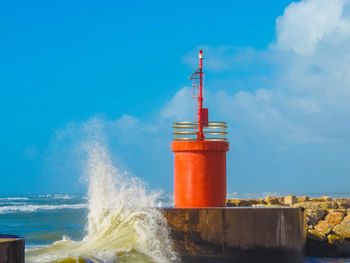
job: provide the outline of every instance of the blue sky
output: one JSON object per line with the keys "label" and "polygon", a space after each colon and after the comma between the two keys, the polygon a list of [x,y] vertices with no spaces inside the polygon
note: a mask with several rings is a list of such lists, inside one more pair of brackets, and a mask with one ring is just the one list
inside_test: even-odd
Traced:
{"label": "blue sky", "polygon": [[350,23],[349,2],[340,0],[268,1],[246,1],[98,1],[30,1],[5,2],[0,11],[0,89],[0,109],[3,124],[0,130],[0,193],[85,192],[80,179],[81,163],[74,147],[86,134],[82,131],[85,124],[97,119],[103,126],[111,153],[117,164],[146,181],[151,188],[172,192],[171,122],[178,120],[192,120],[194,116],[188,77],[195,68],[198,50],[203,47],[206,78],[205,103],[209,108],[211,119],[229,121],[231,150],[228,154],[228,192],[286,192],[303,193],[348,191],[350,180],[349,143],[350,55]]}

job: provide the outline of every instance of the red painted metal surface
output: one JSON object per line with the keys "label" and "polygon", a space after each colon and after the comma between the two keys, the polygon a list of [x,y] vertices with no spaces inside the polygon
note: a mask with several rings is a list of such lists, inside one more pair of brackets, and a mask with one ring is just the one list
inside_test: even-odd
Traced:
{"label": "red painted metal surface", "polygon": [[175,207],[180,208],[216,207],[226,207],[226,197],[227,193],[226,186],[226,153],[229,149],[229,142],[209,141],[174,141],[172,144],[172,150],[175,156],[174,183],[174,201]]}
{"label": "red painted metal surface", "polygon": [[202,123],[202,116],[201,111],[202,113],[203,95],[203,75],[202,66],[203,56],[203,52],[204,51],[200,50],[199,55],[199,86],[198,105],[198,130],[198,140],[204,140],[204,137]]}
{"label": "red painted metal surface", "polygon": [[199,111],[201,122],[202,123],[200,123],[202,127],[207,127],[208,125],[208,108],[202,108],[200,112]]}

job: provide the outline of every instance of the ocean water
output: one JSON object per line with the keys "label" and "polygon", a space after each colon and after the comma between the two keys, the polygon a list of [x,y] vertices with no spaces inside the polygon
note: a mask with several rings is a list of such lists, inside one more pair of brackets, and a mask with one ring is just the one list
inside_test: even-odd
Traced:
{"label": "ocean water", "polygon": [[51,244],[56,241],[60,240],[64,235],[72,239],[77,240],[82,239],[86,231],[85,226],[87,224],[88,206],[87,198],[83,196],[73,195],[49,194],[42,195],[22,195],[0,196],[0,233],[5,234],[14,234],[25,237],[27,249],[39,247]]}

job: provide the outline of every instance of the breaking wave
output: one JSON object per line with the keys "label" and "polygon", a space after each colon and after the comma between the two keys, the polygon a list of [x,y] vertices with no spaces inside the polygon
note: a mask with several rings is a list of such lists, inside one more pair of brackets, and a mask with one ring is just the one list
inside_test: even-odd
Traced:
{"label": "breaking wave", "polygon": [[80,241],[74,241],[66,237],[48,246],[26,251],[26,262],[102,262],[106,263],[123,262],[177,262],[178,258],[173,249],[166,221],[159,210],[155,209],[160,193],[156,192],[148,193],[144,184],[139,178],[132,177],[113,166],[105,146],[97,141],[85,143],[83,147],[87,154],[87,160],[84,173],[89,182],[88,201],[88,222],[86,228],[87,235]]}
{"label": "breaking wave", "polygon": [[4,206],[0,207],[0,214],[18,213],[21,212],[36,212],[46,210],[50,210],[71,209],[79,209],[88,208],[87,204],[65,204],[61,205],[18,205]]}
{"label": "breaking wave", "polygon": [[29,200],[29,198],[23,197],[7,197],[3,198],[0,198],[0,200],[14,201],[15,200]]}

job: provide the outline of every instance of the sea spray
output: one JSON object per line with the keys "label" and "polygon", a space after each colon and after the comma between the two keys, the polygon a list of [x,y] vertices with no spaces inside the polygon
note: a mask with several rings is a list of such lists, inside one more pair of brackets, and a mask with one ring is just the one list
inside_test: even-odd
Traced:
{"label": "sea spray", "polygon": [[84,174],[89,184],[88,199],[88,212],[87,235],[80,241],[74,241],[66,237],[46,247],[27,251],[26,262],[47,262],[58,261],[70,258],[71,259],[85,258],[94,262],[103,262],[107,263],[118,262],[177,262],[178,258],[173,249],[166,221],[160,212],[154,208],[160,196],[159,192],[148,193],[144,184],[139,178],[129,176],[126,172],[121,172],[113,165],[104,140],[95,134],[82,144],[82,148],[87,155]]}

